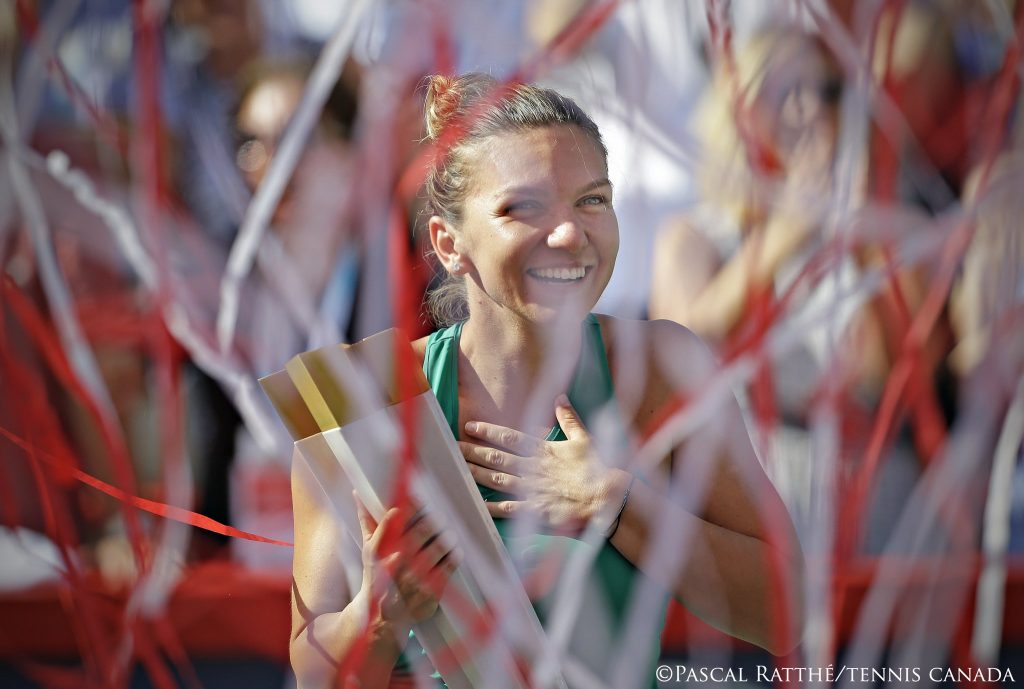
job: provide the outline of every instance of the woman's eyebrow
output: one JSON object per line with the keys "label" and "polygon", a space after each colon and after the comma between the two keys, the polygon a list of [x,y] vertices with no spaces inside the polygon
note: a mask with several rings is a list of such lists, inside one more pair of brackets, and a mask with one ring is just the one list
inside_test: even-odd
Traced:
{"label": "woman's eyebrow", "polygon": [[[500,199],[505,197],[518,195],[529,196],[536,196],[550,193],[550,188],[539,185],[522,185],[503,188],[494,194],[494,199]],[[586,184],[576,192],[579,195],[600,187],[607,186],[612,187],[611,182],[607,177],[594,180]]]}
{"label": "woman's eyebrow", "polygon": [[598,188],[606,186],[611,187],[612,185],[609,179],[605,177],[603,178],[597,179],[587,184],[578,191],[577,194],[583,194]]}
{"label": "woman's eyebrow", "polygon": [[539,185],[523,185],[521,186],[513,186],[501,189],[493,195],[495,199],[518,195],[537,195],[542,194],[547,190]]}

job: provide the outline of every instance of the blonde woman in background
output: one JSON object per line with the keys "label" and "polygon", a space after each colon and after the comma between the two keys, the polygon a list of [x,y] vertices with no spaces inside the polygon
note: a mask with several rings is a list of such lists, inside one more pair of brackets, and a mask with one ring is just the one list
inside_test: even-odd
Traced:
{"label": "blonde woman in background", "polygon": [[721,344],[743,318],[751,290],[775,284],[779,271],[806,248],[818,229],[824,208],[816,207],[831,186],[840,84],[835,68],[816,38],[792,30],[775,29],[757,33],[735,57],[735,76],[719,68],[697,113],[694,127],[705,153],[697,180],[702,202],[692,214],[672,220],[660,235],[656,250],[649,317],[670,319],[685,325],[712,343]]}
{"label": "blonde woman in background", "polygon": [[[786,293],[824,244],[822,231],[833,189],[841,87],[837,66],[820,39],[792,28],[769,28],[756,33],[736,52],[733,72],[720,64],[695,118],[694,128],[704,151],[697,179],[701,200],[692,212],[669,221],[656,242],[649,318],[675,320],[696,332],[723,356],[755,319],[756,311]],[[814,394],[827,376],[848,375],[861,408],[870,410],[887,370],[876,320],[839,300],[839,294],[858,274],[854,259],[848,257],[822,278],[800,280],[772,326],[779,331],[796,328],[798,343],[773,359],[757,378],[770,384],[750,392],[755,403],[766,403],[763,416],[747,414],[764,466],[793,515],[798,531],[805,536],[813,525],[810,515],[815,470],[807,426]],[[912,456],[892,464],[868,519],[882,525],[900,502],[892,497],[916,479]],[[834,331],[858,343],[847,364],[853,370],[839,370],[830,341]],[[856,181],[851,200],[858,205],[862,184]],[[884,533],[885,528],[868,526],[868,532]]]}

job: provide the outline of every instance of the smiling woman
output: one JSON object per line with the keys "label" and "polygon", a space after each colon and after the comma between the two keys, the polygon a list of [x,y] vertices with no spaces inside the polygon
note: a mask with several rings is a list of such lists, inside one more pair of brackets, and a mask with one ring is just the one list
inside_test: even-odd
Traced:
{"label": "smiling woman", "polygon": [[[455,244],[470,239],[458,232],[469,214],[479,213],[500,231],[498,237],[509,238],[510,225],[518,223],[542,226],[560,209],[554,207],[569,195],[574,206],[587,211],[579,220],[601,216],[614,225],[604,235],[616,243],[606,258],[604,275],[593,275],[596,264],[582,265],[579,260],[526,267],[532,280],[544,280],[549,285],[585,278],[600,292],[609,279],[617,243],[617,228],[611,206],[611,187],[607,177],[607,153],[596,125],[574,102],[554,92],[522,85],[516,87],[513,98],[500,98],[494,80],[483,75],[467,75],[456,79],[438,76],[429,79],[426,107],[426,127],[430,140],[448,145],[440,162],[427,173],[426,190],[431,214],[430,233],[438,258],[450,277],[428,297],[434,321],[445,326],[468,317],[468,297],[463,265],[451,251]],[[556,224],[555,242],[579,242],[582,235],[577,224],[572,220]],[[535,160],[528,161],[507,154],[530,138],[535,151]],[[582,161],[583,170],[571,179],[559,178],[559,188],[552,188],[546,181],[557,171],[579,168]],[[488,194],[473,193],[481,182],[481,172],[490,176]],[[559,128],[558,142],[547,140],[544,130]],[[466,136],[452,137],[451,132],[467,128]],[[480,163],[489,165],[484,173]],[[599,284],[593,278],[603,278]]]}
{"label": "smiling woman", "polygon": [[618,229],[611,203],[611,188],[607,180],[603,149],[577,125],[557,125],[492,135],[474,152],[473,193],[460,205],[457,216],[435,215],[429,221],[430,237],[438,258],[450,273],[465,281],[465,291],[475,327],[507,326],[513,322],[548,323],[561,316],[581,320],[608,283],[618,245]]}
{"label": "smiling woman", "polygon": [[[502,85],[483,75],[431,78],[426,103],[428,135],[441,151],[426,181],[430,237],[436,257],[450,277],[431,304],[446,327],[413,344],[428,379],[541,619],[556,629],[569,619],[569,683],[592,687],[599,677],[610,686],[656,686],[659,640],[668,601],[673,596],[710,623],[777,653],[789,652],[800,639],[802,558],[785,510],[753,454],[734,401],[722,405],[716,420],[675,447],[656,470],[631,466],[627,442],[611,453],[590,434],[600,419],[638,436],[677,398],[696,395],[714,370],[704,345],[685,328],[669,322],[632,322],[590,313],[612,274],[619,238],[604,146],[596,126],[572,101],[552,91],[527,85]],[[370,609],[369,646],[358,674],[359,687],[385,687],[391,677],[409,671],[407,640],[412,625],[432,615],[458,555],[456,548],[420,518],[393,547],[383,548],[383,532],[411,518],[393,509],[379,525],[364,519],[364,574],[362,588],[352,597],[337,584],[343,580],[336,558],[337,527],[295,480],[295,599],[304,603],[293,610],[292,663],[301,686],[334,686],[342,661],[358,644]],[[705,486],[699,500],[686,500],[670,489],[680,475],[684,484]],[[566,583],[582,601],[568,618],[563,617]],[[567,563],[582,552],[592,564],[583,577]],[[395,583],[377,587],[382,561],[393,567]],[[647,601],[650,614],[637,621],[627,606]],[[618,342],[633,342],[629,351],[615,350]]]}

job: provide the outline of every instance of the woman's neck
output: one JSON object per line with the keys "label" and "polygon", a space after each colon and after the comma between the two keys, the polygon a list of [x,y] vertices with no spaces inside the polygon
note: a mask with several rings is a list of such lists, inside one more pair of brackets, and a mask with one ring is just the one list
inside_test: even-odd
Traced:
{"label": "woman's neck", "polygon": [[474,310],[464,325],[460,339],[460,354],[468,366],[459,375],[461,392],[469,397],[480,412],[505,420],[504,425],[513,425],[529,432],[534,427],[547,425],[553,415],[554,401],[557,395],[568,392],[580,353],[582,340],[582,323],[560,323],[552,327],[541,326],[519,318],[506,310],[500,315],[488,313]]}

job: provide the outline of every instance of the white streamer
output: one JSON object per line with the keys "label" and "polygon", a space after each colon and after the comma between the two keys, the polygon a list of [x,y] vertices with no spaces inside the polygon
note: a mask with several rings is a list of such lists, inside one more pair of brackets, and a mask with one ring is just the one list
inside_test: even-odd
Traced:
{"label": "white streamer", "polygon": [[983,566],[978,582],[971,654],[981,663],[991,664],[996,661],[1001,639],[1007,566],[1005,561],[1010,535],[1010,522],[1014,469],[1024,437],[1024,378],[1019,383],[1003,425],[995,451],[984,517],[983,544]]}

